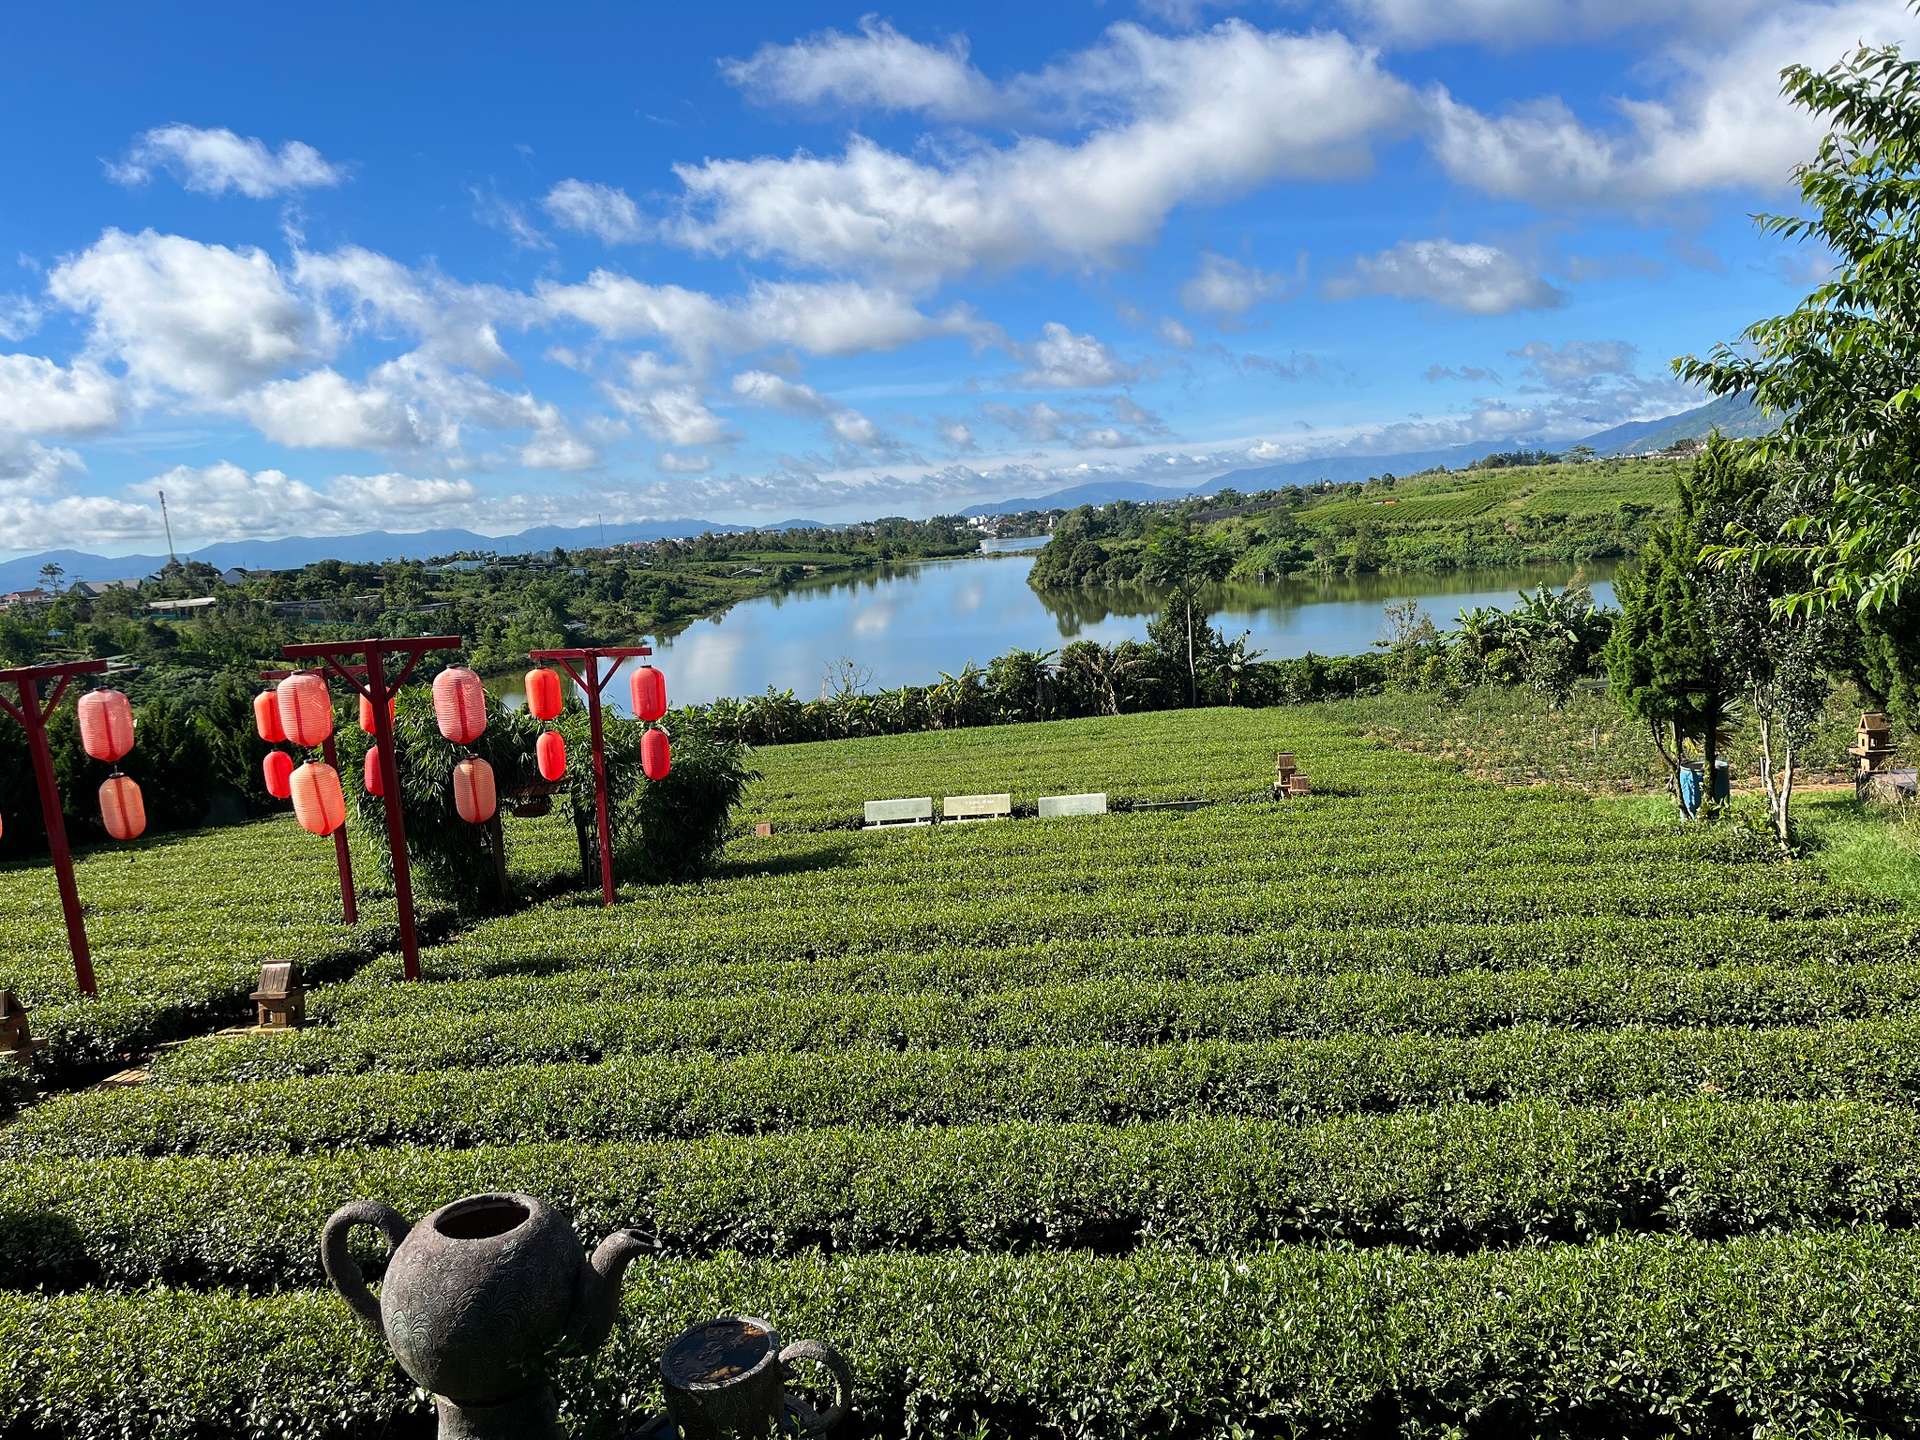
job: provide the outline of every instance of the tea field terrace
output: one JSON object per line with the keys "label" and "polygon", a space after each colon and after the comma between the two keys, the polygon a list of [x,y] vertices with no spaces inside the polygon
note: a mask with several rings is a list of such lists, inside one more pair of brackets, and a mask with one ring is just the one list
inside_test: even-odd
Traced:
{"label": "tea field terrace", "polygon": [[[653,1356],[681,1325],[717,1312],[764,1313],[849,1354],[868,1431],[964,1435],[1888,1434],[1920,1425],[1920,1244],[1910,1210],[1920,1173],[1920,939],[1912,916],[1735,834],[1651,827],[1558,789],[1501,790],[1364,738],[1320,711],[1182,713],[768,749],[742,821],[773,820],[773,838],[740,837],[705,883],[625,890],[612,911],[572,897],[474,927],[423,953],[426,983],[402,986],[390,957],[309,995],[310,1029],[289,1036],[208,1036],[164,1054],[149,1085],[55,1097],[0,1133],[0,1386],[21,1401],[0,1435],[110,1436],[141,1414],[150,1434],[373,1437],[420,1425],[421,1401],[321,1284],[314,1236],[333,1207],[369,1195],[414,1215],[474,1188],[518,1187],[556,1199],[588,1233],[634,1224],[655,1238],[657,1256],[635,1267],[614,1345],[564,1377],[582,1435],[649,1388]],[[872,833],[847,828],[862,800],[885,795],[1086,790],[1134,803],[1189,793],[1242,804]],[[1280,804],[1264,799],[1275,750],[1294,750],[1318,793]]]}

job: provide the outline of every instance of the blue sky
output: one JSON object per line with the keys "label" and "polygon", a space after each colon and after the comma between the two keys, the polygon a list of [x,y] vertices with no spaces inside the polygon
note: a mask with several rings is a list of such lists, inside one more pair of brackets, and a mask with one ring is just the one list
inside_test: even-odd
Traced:
{"label": "blue sky", "polygon": [[1468,440],[1555,441],[1694,404],[1666,365],[1792,303],[1820,273],[1820,259],[1758,236],[1748,216],[1790,203],[1789,170],[1818,137],[1775,93],[1783,62],[1835,60],[1856,41],[1920,40],[1920,24],[1899,0],[1144,0],[1054,4],[384,7],[11,7],[0,30],[0,554],[68,544],[109,553],[160,548],[155,492],[166,489],[183,547],[228,538],[459,525],[498,535],[536,524],[692,516],[744,521],[935,512],[1103,477],[1189,483],[1236,466],[1350,450],[1374,454]]}

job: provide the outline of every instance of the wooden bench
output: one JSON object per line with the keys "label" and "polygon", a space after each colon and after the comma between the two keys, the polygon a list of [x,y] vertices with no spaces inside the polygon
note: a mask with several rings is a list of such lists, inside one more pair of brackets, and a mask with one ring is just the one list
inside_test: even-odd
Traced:
{"label": "wooden bench", "polygon": [[942,802],[941,821],[951,823],[969,823],[1011,818],[1012,812],[1011,795],[1007,793],[982,795],[946,796]]}
{"label": "wooden bench", "polygon": [[919,797],[864,802],[864,829],[890,828],[929,825],[934,823],[933,802],[932,797]]}
{"label": "wooden bench", "polygon": [[1079,815],[1103,815],[1108,813],[1108,795],[1104,792],[1084,794],[1040,797],[1038,804],[1038,815],[1043,818]]}

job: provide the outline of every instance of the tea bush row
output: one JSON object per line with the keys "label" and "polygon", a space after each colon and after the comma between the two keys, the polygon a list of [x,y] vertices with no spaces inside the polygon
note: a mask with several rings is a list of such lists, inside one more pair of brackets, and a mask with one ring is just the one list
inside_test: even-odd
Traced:
{"label": "tea bush row", "polygon": [[[623,1318],[608,1349],[562,1375],[574,1434],[600,1440],[658,1397],[654,1357],[683,1325],[719,1312],[778,1315],[786,1335],[828,1334],[850,1359],[863,1412],[853,1432],[1113,1440],[1248,1433],[1481,1440],[1519,1435],[1843,1437],[1911,1434],[1920,1424],[1920,1235],[1865,1228],[1705,1243],[1661,1237],[1444,1257],[1387,1248],[1350,1252],[1285,1248],[1220,1258],[1157,1250],[1116,1258],[955,1254],[640,1262],[630,1270]],[[392,1432],[423,1409],[377,1343],[331,1296],[301,1291],[258,1300],[234,1294],[155,1290],[70,1296],[0,1295],[0,1434],[11,1440],[126,1440],[130,1419],[152,1440],[317,1440]]]}
{"label": "tea bush row", "polygon": [[1897,915],[1845,915],[1812,919],[1718,916],[1674,920],[1573,915],[1493,927],[1455,921],[1399,928],[1287,926],[1222,934],[1035,940],[1004,946],[930,946],[905,952],[874,951],[823,957],[783,952],[677,958],[664,943],[645,955],[608,946],[600,953],[559,929],[561,917],[551,911],[546,929],[489,929],[425,952],[423,962],[434,983],[401,986],[399,960],[389,957],[359,972],[351,982],[309,996],[309,1014],[319,1019],[466,1013],[500,1004],[535,1006],[660,995],[837,994],[876,989],[942,989],[961,994],[1084,979],[1240,980],[1270,973],[1335,977],[1362,970],[1381,976],[1445,976],[1480,969],[1536,971],[1614,964],[1671,967],[1920,961],[1920,927]]}
{"label": "tea bush row", "polygon": [[281,1035],[244,1035],[207,1040],[163,1056],[154,1070],[166,1081],[204,1083],[370,1072],[415,1072],[602,1060],[618,1056],[695,1051],[716,1055],[885,1048],[922,1049],[1118,1046],[1136,1048],[1194,1040],[1252,1041],[1358,1033],[1466,1036],[1529,1023],[1567,1030],[1743,1025],[1809,1026],[1850,1019],[1920,1017],[1920,970],[1909,964],[1846,967],[1728,967],[1712,970],[1619,969],[1468,974],[1439,981],[1354,973],[1328,979],[1270,976],[1231,982],[1092,980],[969,996],[921,990],[784,996],[775,1004],[763,993],[562,1004],[531,994],[525,1008],[367,1019]]}
{"label": "tea bush row", "polygon": [[1289,1120],[1534,1098],[1594,1106],[1702,1094],[1738,1099],[1850,1099],[1909,1104],[1920,1091],[1920,1020],[1855,1021],[1821,1028],[1567,1031],[1527,1025],[1467,1039],[1355,1036],[1248,1044],[1208,1041],[1144,1049],[859,1051],[724,1058],[685,1053],[627,1057],[592,1065],[518,1066],[482,1071],[327,1076],[229,1085],[158,1085],[57,1097],[24,1113],[0,1135],[0,1160],[10,1155],[246,1154],[410,1145],[461,1147],[538,1140],[630,1140],[864,1125],[948,1125],[998,1119],[1117,1124],[1212,1115]]}
{"label": "tea bush row", "polygon": [[248,1157],[28,1161],[0,1175],[0,1287],[167,1283],[272,1288],[322,1284],[314,1236],[344,1194],[377,1198],[416,1218],[458,1194],[505,1188],[539,1194],[565,1209],[584,1233],[636,1226],[664,1253],[920,1250],[1125,1250],[1156,1244],[1227,1253],[1274,1241],[1378,1245],[1402,1243],[1452,1251],[1649,1230],[1715,1238],[1764,1229],[1861,1223],[1910,1224],[1920,1189],[1920,1115],[1910,1108],[1845,1102],[1793,1103],[1677,1100],[1602,1111],[1541,1102],[1338,1119],[1307,1127],[1219,1118],[1131,1127],[1010,1123],[951,1129],[844,1130],[645,1144],[558,1145]]}

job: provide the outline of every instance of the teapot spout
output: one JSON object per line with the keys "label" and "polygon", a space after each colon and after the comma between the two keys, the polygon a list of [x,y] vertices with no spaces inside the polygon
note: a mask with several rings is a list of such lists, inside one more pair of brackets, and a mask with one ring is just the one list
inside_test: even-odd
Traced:
{"label": "teapot spout", "polygon": [[629,1264],[650,1247],[638,1230],[624,1229],[615,1232],[602,1241],[582,1267],[569,1336],[572,1346],[580,1353],[591,1353],[608,1338],[618,1313],[622,1279]]}

